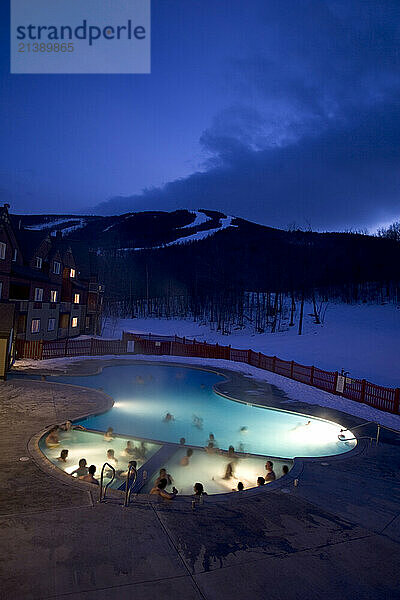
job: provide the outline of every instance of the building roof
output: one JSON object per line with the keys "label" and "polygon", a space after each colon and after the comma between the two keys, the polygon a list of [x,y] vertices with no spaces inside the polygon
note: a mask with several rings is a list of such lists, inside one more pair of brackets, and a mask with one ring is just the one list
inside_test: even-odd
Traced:
{"label": "building roof", "polygon": [[11,275],[14,276],[20,277],[31,280],[45,282],[50,282],[49,277],[43,271],[37,270],[33,270],[27,266],[14,264],[13,262],[11,270]]}
{"label": "building roof", "polygon": [[25,229],[19,229],[14,227],[15,234],[24,259],[29,262],[32,257],[37,249],[40,245],[45,239],[49,238],[48,232],[40,231],[33,231]]}

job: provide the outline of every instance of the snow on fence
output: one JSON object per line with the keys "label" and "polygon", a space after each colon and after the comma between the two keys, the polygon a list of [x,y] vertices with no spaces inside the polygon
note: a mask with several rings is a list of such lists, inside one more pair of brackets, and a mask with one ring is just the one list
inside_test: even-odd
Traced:
{"label": "snow on fence", "polygon": [[173,336],[142,335],[124,332],[121,340],[106,340],[91,338],[81,340],[77,339],[69,339],[53,341],[34,341],[16,340],[17,358],[46,359],[70,356],[91,356],[129,354],[166,355],[230,360],[251,365],[344,397],[367,404],[384,411],[399,414],[400,388],[390,388],[379,386],[365,380],[344,377],[337,372],[324,371],[314,366],[305,366],[292,361],[283,360],[275,356],[269,356],[250,350],[239,349]]}

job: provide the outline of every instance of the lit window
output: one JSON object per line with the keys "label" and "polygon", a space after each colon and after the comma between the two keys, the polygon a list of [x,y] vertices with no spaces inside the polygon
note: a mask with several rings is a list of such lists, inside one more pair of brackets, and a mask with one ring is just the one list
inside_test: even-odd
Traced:
{"label": "lit window", "polygon": [[76,276],[76,270],[72,268],[70,270],[70,276],[71,278],[75,278]]}
{"label": "lit window", "polygon": [[42,301],[43,297],[43,289],[41,288],[35,288],[34,300],[37,301]]}
{"label": "lit window", "polygon": [[55,329],[55,318],[49,318],[48,321],[48,326],[47,330],[50,331],[54,331]]}
{"label": "lit window", "polygon": [[57,298],[58,294],[57,290],[51,290],[50,295],[50,301],[51,303],[55,303],[57,302]]}
{"label": "lit window", "polygon": [[75,293],[74,296],[74,302],[75,304],[79,304],[80,300],[80,295],[79,293]]}
{"label": "lit window", "polygon": [[78,325],[78,319],[77,317],[73,317],[72,319],[72,323],[71,324],[72,328],[76,328]]}
{"label": "lit window", "polygon": [[33,319],[31,325],[31,333],[38,333],[40,330],[40,319]]}
{"label": "lit window", "polygon": [[13,254],[13,262],[16,262],[17,260],[17,256],[18,252],[17,249],[14,249]]}
{"label": "lit window", "polygon": [[42,258],[40,257],[35,257],[35,267],[39,269],[43,268],[42,267]]}
{"label": "lit window", "polygon": [[54,261],[53,266],[53,273],[56,274],[60,274],[61,270],[61,263],[57,261]]}
{"label": "lit window", "polygon": [[6,251],[6,244],[2,242],[0,242],[0,259],[5,259]]}

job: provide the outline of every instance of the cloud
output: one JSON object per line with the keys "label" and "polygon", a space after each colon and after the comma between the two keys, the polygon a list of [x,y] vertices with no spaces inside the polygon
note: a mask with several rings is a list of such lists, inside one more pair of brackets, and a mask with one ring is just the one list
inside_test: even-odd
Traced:
{"label": "cloud", "polygon": [[113,198],[97,207],[104,214],[134,210],[192,208],[212,208],[274,226],[285,226],[290,223],[308,224],[317,229],[368,227],[400,216],[400,152],[400,54],[398,50],[400,27],[400,5],[397,0],[334,0],[323,2],[312,0],[296,3],[285,0],[269,0],[259,12],[265,29],[261,47],[250,55],[229,60],[224,78],[238,100],[218,113],[198,140],[206,156],[200,170],[184,179],[174,181],[161,188],[144,190],[142,194],[126,198]]}

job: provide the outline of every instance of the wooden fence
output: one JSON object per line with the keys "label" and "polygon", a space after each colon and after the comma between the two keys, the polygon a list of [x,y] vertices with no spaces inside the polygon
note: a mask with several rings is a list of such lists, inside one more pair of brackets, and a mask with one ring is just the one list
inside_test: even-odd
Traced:
{"label": "wooden fence", "polygon": [[119,340],[105,340],[93,338],[81,339],[66,338],[62,340],[48,341],[39,340],[33,341],[17,340],[16,345],[16,359],[28,358],[36,360],[58,358],[71,356],[95,356],[111,354],[122,354],[126,353],[126,342]]}
{"label": "wooden fence", "polygon": [[93,338],[81,339],[69,339],[53,341],[32,341],[17,340],[16,349],[18,358],[29,358],[37,360],[73,356],[94,356],[128,354],[165,355],[219,359],[245,363],[258,368],[272,372],[331,393],[363,403],[384,411],[399,414],[400,388],[389,388],[376,385],[366,380],[344,377],[337,372],[326,371],[313,366],[305,366],[295,362],[283,360],[275,356],[267,356],[259,352],[214,344],[173,336],[140,335],[128,332],[124,332],[121,340],[105,340]]}

